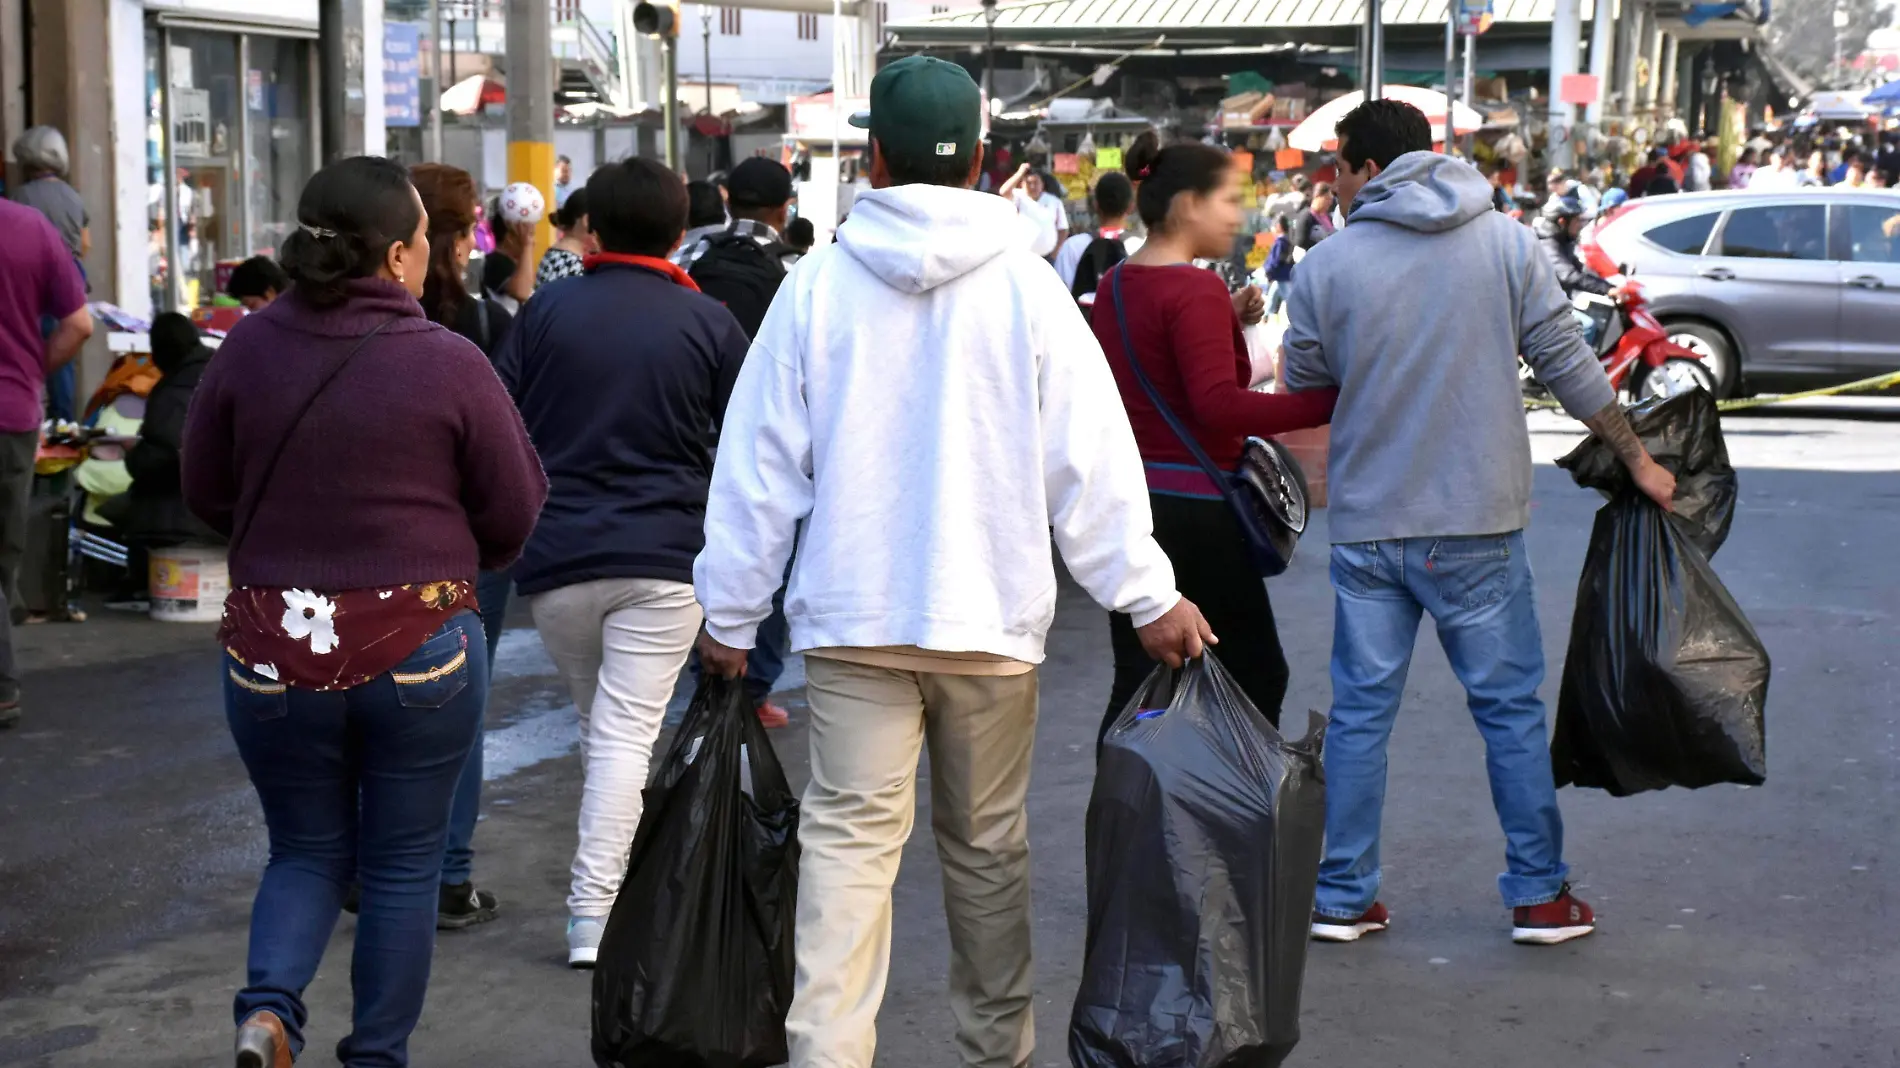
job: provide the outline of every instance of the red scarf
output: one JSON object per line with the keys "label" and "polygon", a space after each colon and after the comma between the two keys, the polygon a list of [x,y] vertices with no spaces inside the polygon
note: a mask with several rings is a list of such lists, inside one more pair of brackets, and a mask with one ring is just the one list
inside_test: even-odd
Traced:
{"label": "red scarf", "polygon": [[641,255],[606,252],[596,252],[583,258],[583,270],[591,272],[602,264],[624,264],[648,269],[657,272],[680,286],[699,292],[700,288],[683,268],[667,259]]}

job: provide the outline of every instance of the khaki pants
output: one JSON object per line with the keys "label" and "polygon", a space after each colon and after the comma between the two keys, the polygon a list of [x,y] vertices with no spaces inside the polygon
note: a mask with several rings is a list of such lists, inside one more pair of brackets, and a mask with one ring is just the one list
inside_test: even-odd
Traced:
{"label": "khaki pants", "polygon": [[951,951],[949,986],[962,1064],[971,1068],[1017,1068],[1032,1052],[1030,875],[1025,805],[1037,712],[1037,674],[994,677],[907,672],[812,657],[807,662],[812,777],[802,803],[799,837],[802,851],[796,930],[797,979],[787,1026],[793,1068],[872,1068],[876,1019],[886,986],[892,941],[892,889],[914,820],[916,780],[921,747],[929,743],[933,825],[942,866]]}
{"label": "khaki pants", "polygon": [[571,916],[604,917],[610,913],[626,869],[630,846],[639,822],[652,751],[679,674],[701,624],[702,613],[690,584],[654,579],[602,579],[563,587],[530,597],[533,619],[547,652],[568,685],[579,714],[584,783],[578,823],[579,842],[573,863],[568,908]]}

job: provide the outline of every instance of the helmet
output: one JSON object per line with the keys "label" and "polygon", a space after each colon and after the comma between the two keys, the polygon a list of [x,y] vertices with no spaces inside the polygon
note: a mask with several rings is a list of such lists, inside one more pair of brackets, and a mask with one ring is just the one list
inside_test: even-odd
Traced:
{"label": "helmet", "polygon": [[1544,205],[1541,213],[1544,218],[1553,221],[1559,221],[1585,216],[1585,210],[1579,197],[1574,193],[1566,193],[1561,195],[1551,197]]}
{"label": "helmet", "polygon": [[1624,205],[1629,199],[1627,190],[1622,188],[1613,188],[1604,193],[1599,205],[1599,211],[1604,213]]}

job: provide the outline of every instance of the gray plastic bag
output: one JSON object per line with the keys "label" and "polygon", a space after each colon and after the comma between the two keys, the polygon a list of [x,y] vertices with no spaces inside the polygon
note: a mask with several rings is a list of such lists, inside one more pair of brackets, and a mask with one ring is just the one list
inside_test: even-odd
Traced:
{"label": "gray plastic bag", "polygon": [[1314,712],[1307,739],[1287,744],[1210,654],[1175,672],[1163,667],[1150,677],[1104,738],[1087,818],[1088,929],[1082,980],[1072,1012],[1069,1047],[1075,1068],[1277,1068],[1298,1042],[1300,994],[1324,830],[1323,717]]}

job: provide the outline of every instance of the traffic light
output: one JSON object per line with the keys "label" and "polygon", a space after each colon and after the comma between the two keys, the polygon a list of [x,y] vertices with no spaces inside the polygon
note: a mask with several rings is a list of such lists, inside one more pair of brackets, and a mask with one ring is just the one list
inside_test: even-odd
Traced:
{"label": "traffic light", "polygon": [[636,31],[650,37],[677,38],[679,30],[680,18],[677,4],[658,4],[650,2],[641,2],[633,10],[633,26]]}

